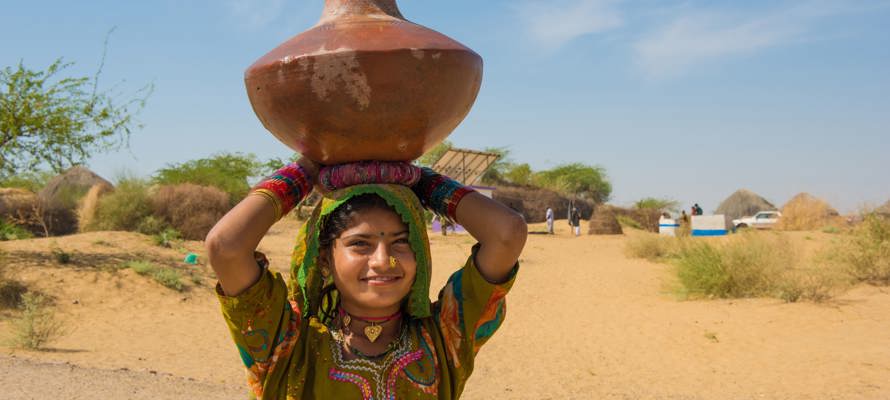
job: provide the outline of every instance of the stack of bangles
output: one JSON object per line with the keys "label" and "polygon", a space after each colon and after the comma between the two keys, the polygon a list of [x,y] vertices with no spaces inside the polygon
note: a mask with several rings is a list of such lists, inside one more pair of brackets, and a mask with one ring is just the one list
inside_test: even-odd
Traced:
{"label": "stack of bangles", "polygon": [[[388,162],[370,161],[322,167],[319,172],[318,181],[319,185],[329,191],[360,184],[398,184],[411,187],[424,206],[437,214],[456,221],[456,209],[462,198],[473,190],[448,177],[437,173],[429,168],[421,168],[405,162]],[[280,169],[271,176],[254,187],[250,193],[265,197],[274,205],[277,220],[292,210],[312,188],[303,168],[295,162]]]}
{"label": "stack of bangles", "polygon": [[292,163],[283,167],[267,178],[255,186],[250,193],[252,195],[258,195],[267,198],[273,206],[275,211],[275,220],[278,220],[288,213],[312,190],[312,186],[303,167],[296,163]]}

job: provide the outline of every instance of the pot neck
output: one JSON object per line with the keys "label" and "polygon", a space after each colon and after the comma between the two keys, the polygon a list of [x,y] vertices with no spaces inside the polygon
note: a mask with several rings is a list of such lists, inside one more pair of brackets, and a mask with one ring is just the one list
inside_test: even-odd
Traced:
{"label": "pot neck", "polygon": [[395,0],[325,0],[325,4],[320,23],[336,18],[361,17],[388,17],[400,19],[405,19],[399,10]]}

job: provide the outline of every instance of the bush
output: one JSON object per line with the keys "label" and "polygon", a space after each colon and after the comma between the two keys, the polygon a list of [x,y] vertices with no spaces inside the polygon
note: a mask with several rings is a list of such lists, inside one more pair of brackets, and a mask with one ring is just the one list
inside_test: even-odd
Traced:
{"label": "bush", "polygon": [[869,214],[864,218],[863,222],[852,231],[850,239],[839,243],[834,249],[834,260],[847,269],[856,280],[879,285],[890,285],[890,220],[875,214]]}
{"label": "bush", "polygon": [[46,344],[63,335],[65,331],[63,323],[56,318],[54,313],[49,307],[51,302],[47,297],[34,293],[24,293],[21,298],[21,304],[22,314],[11,323],[12,333],[11,346],[29,349],[40,349]]}
{"label": "bush", "polygon": [[643,226],[638,222],[632,218],[626,215],[617,215],[616,218],[620,225],[634,229],[643,230]]}
{"label": "bush", "polygon": [[23,239],[30,239],[33,235],[29,231],[19,226],[5,221],[4,219],[0,218],[0,241],[16,240]]}
{"label": "bush", "polygon": [[139,223],[136,229],[139,232],[146,235],[154,235],[159,234],[163,232],[169,228],[169,224],[162,219],[158,217],[153,215],[149,215],[142,219]]}
{"label": "bush", "polygon": [[263,171],[265,165],[252,154],[228,153],[215,154],[209,158],[195,160],[180,164],[172,164],[158,171],[154,179],[155,184],[170,185],[191,184],[201,186],[211,186],[219,189],[226,193],[230,206],[241,200],[247,193],[249,189],[248,178],[260,175]]}
{"label": "bush", "polygon": [[697,242],[681,249],[677,258],[677,275],[685,293],[694,297],[699,296],[725,298],[750,297],[776,295],[782,284],[783,273],[792,268],[796,261],[796,255],[789,242],[781,237],[768,238],[753,232],[738,235],[722,246],[715,246],[705,242]]}
{"label": "bush", "polygon": [[149,187],[146,181],[136,178],[125,178],[120,181],[112,192],[99,199],[94,219],[83,229],[88,231],[105,230],[136,231],[142,221],[151,214],[151,205],[149,193]]}
{"label": "bush", "polygon": [[214,187],[189,184],[183,184],[172,186],[164,186],[159,188],[152,201],[153,208],[155,215],[161,218],[181,234],[184,239],[195,240],[203,240],[209,231],[224,214],[231,208],[228,195],[222,191]]}

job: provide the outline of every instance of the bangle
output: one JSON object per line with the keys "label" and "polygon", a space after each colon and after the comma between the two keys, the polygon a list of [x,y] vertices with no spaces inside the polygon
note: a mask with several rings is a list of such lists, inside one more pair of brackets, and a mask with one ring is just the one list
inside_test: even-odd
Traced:
{"label": "bangle", "polygon": [[319,185],[329,191],[362,184],[398,184],[411,187],[417,183],[421,176],[420,168],[405,162],[365,161],[324,167],[320,170],[318,179]]}
{"label": "bangle", "polygon": [[456,221],[456,213],[457,207],[463,197],[474,190],[446,176],[437,173],[431,169],[425,167],[421,169],[421,177],[417,184],[412,188],[420,200],[423,205],[435,213],[450,219],[452,221]]}
{"label": "bangle", "polygon": [[306,171],[298,163],[292,163],[283,167],[258,184],[251,190],[250,194],[262,196],[269,200],[273,207],[275,212],[276,221],[288,213],[310,192],[312,187],[307,177]]}

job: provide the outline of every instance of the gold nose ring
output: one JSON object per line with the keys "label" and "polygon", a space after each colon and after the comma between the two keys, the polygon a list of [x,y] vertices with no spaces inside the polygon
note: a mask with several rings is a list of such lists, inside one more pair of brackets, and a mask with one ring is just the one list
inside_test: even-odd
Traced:
{"label": "gold nose ring", "polygon": [[395,268],[397,264],[397,260],[395,257],[391,256],[389,258],[389,265],[391,268]]}

